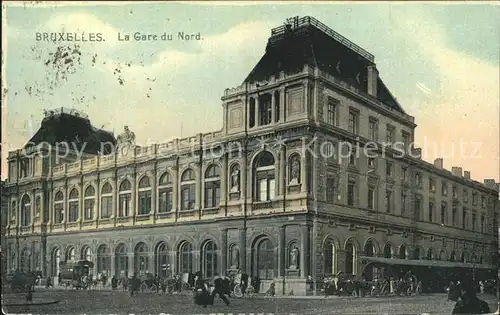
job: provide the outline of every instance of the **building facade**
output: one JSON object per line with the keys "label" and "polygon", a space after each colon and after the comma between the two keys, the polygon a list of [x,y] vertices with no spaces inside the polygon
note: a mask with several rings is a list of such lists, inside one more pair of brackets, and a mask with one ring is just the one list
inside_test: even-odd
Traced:
{"label": "building facade", "polygon": [[[260,277],[263,291],[274,281],[277,294],[311,294],[310,282],[320,282],[323,275],[341,272],[362,276],[376,264],[389,264],[492,270],[496,261],[498,214],[498,187],[494,180],[474,181],[463,168],[444,169],[442,158],[431,163],[421,160],[421,150],[412,146],[416,126],[413,117],[406,114],[380,78],[372,55],[313,18],[294,18],[284,26],[273,29],[263,56],[241,86],[223,91],[223,130],[144,147],[135,145],[135,135],[127,128],[116,138],[94,128],[83,114],[60,110],[47,113],[39,132],[24,148],[9,153],[7,245],[7,268],[38,269],[49,275],[57,275],[62,261],[85,259],[95,262],[94,272],[123,277],[136,272],[164,275],[200,270],[207,277],[243,269],[252,277]],[[64,138],[66,145],[61,146],[60,137],[46,135],[69,121],[81,130]],[[82,155],[78,149],[86,140],[92,143]]]}

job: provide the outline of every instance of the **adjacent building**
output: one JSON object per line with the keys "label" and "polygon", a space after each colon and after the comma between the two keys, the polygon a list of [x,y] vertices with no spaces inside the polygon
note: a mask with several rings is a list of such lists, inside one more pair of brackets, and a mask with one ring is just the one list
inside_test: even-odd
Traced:
{"label": "adjacent building", "polygon": [[499,205],[498,188],[494,180],[474,181],[469,172],[459,167],[444,170],[442,158],[430,163],[421,159],[421,150],[413,146],[416,123],[392,95],[379,75],[373,56],[312,17],[292,18],[285,25],[272,29],[265,53],[241,85],[223,92],[223,125],[222,130],[144,147],[136,145],[134,133],[127,128],[118,137],[93,127],[84,113],[63,109],[47,112],[39,131],[24,148],[9,153],[7,245],[8,268],[39,269],[45,274],[57,275],[61,261],[85,259],[95,262],[94,272],[123,277],[135,272],[142,274],[149,272],[163,275],[201,270],[206,277],[241,269],[261,279],[261,290],[266,290],[273,281],[278,294],[311,294],[310,282],[320,282],[323,275],[343,273],[371,278],[388,269],[396,273],[410,267],[424,279],[429,270],[472,270],[476,277],[486,277],[485,272],[495,270]]}

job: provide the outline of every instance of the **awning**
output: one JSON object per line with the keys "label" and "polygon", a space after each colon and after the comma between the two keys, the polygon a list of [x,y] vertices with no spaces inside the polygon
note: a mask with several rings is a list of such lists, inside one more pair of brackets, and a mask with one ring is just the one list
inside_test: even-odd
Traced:
{"label": "awning", "polygon": [[478,263],[476,264],[471,263],[455,262],[439,260],[412,260],[392,258],[373,257],[367,256],[360,256],[360,260],[365,260],[368,262],[380,263],[390,265],[406,265],[413,266],[432,267],[455,268],[485,269],[496,269],[495,265],[481,264]]}

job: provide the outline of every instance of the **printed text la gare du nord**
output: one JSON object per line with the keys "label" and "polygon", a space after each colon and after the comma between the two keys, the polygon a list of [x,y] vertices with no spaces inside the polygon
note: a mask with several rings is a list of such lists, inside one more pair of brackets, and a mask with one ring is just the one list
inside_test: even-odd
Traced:
{"label": "printed text la gare du nord", "polygon": [[[160,33],[150,33],[136,32],[128,34],[126,33],[117,33],[117,41],[170,41],[175,39],[188,41],[191,40],[203,40],[200,32],[191,33],[180,31],[175,34],[166,32]],[[35,37],[36,41],[59,42],[102,42],[106,40],[102,33],[97,32],[36,32]]]}

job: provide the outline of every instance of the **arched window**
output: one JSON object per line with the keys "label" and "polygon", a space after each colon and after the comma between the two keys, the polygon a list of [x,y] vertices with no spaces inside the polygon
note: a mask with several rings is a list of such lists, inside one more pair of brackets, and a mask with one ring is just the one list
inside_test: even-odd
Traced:
{"label": "arched window", "polygon": [[216,165],[212,165],[207,168],[205,175],[204,184],[205,188],[204,189],[204,198],[205,208],[214,208],[219,207],[220,199],[220,173],[219,169]]}
{"label": "arched window", "polygon": [[257,276],[261,279],[274,279],[275,275],[275,270],[276,266],[275,259],[276,256],[273,244],[271,242],[268,238],[265,238],[256,243],[256,251],[255,264],[257,269],[256,272]]}
{"label": "arched window", "polygon": [[193,272],[193,248],[191,243],[187,242],[184,242],[179,245],[178,254],[178,269],[180,273],[186,273]]}
{"label": "arched window", "polygon": [[289,244],[289,245],[287,249],[287,254],[288,265],[287,263],[288,268],[293,269],[298,269],[300,266],[300,252],[298,244],[295,240]]}
{"label": "arched window", "polygon": [[354,274],[354,267],[355,261],[354,259],[355,251],[353,243],[350,241],[346,244],[345,248],[346,254],[345,266],[345,270],[346,274]]}
{"label": "arched window", "polygon": [[236,163],[232,165],[230,170],[231,180],[231,184],[229,185],[231,193],[232,192],[236,192],[240,191],[240,168],[239,164]]}
{"label": "arched window", "polygon": [[168,256],[168,252],[166,244],[163,241],[156,246],[155,257],[155,273],[159,275],[160,277],[165,278],[171,276]]}
{"label": "arched window", "polygon": [[217,245],[212,241],[206,241],[202,248],[203,261],[202,259],[202,270],[204,278],[211,278],[218,272],[217,267],[218,269]]}
{"label": "arched window", "polygon": [[112,186],[107,181],[102,188],[101,193],[101,209],[100,218],[103,219],[110,218],[112,214],[113,210],[113,197],[112,193],[113,191]]}
{"label": "arched window", "polygon": [[427,260],[434,260],[435,256],[434,258],[434,253],[432,248],[429,248],[427,254]]}
{"label": "arched window", "polygon": [[173,207],[173,185],[171,177],[169,173],[165,172],[160,178],[158,188],[158,213],[166,213],[171,211]]}
{"label": "arched window", "polygon": [[60,272],[61,252],[59,248],[55,248],[52,252],[51,263],[51,273],[53,277],[57,277],[58,276]]}
{"label": "arched window", "polygon": [[292,185],[297,184],[301,182],[301,166],[300,155],[296,153],[295,153],[290,156],[289,161],[289,171],[288,169],[289,183]]}
{"label": "arched window", "polygon": [[336,274],[336,248],[334,242],[330,239],[329,239],[325,242],[323,250],[324,258],[324,266],[325,268],[324,273],[327,275],[332,275]]}
{"label": "arched window", "polygon": [[393,254],[393,250],[392,249],[391,244],[387,243],[386,245],[385,243],[384,250],[384,258],[392,258]]}
{"label": "arched window", "polygon": [[136,271],[138,275],[143,275],[147,273],[148,273],[148,250],[147,245],[141,242],[136,245],[134,252],[134,263],[135,273]]}
{"label": "arched window", "polygon": [[102,244],[98,247],[97,252],[97,273],[101,273],[104,274],[109,277],[110,275],[111,264],[111,260],[109,248],[104,244]]}
{"label": "arched window", "polygon": [[121,217],[127,217],[131,215],[131,204],[132,190],[132,186],[129,180],[125,179],[126,180],[122,181],[119,187],[119,207],[118,216]]}
{"label": "arched window", "polygon": [[370,240],[368,240],[365,245],[364,251],[365,256],[372,257],[376,256],[375,255],[375,249],[372,241]]}
{"label": "arched window", "polygon": [[31,254],[29,249],[27,248],[22,249],[20,265],[22,271],[26,272],[31,270]]}
{"label": "arched window", "polygon": [[55,194],[54,203],[54,223],[59,224],[57,223],[62,223],[64,218],[64,197],[63,192],[59,191]]}
{"label": "arched window", "polygon": [[399,259],[406,259],[407,257],[406,247],[405,245],[401,245],[399,249]]}
{"label": "arched window", "polygon": [[152,210],[151,206],[152,202],[152,195],[150,179],[148,176],[144,176],[139,182],[138,192],[139,206],[139,215],[149,215]]}
{"label": "arched window", "polygon": [[29,196],[28,195],[24,195],[21,202],[21,225],[24,226],[29,226],[31,223],[31,200]]}
{"label": "arched window", "polygon": [[181,205],[181,210],[190,210],[195,208],[196,196],[196,189],[195,174],[193,170],[187,168],[182,175],[181,180],[181,196],[182,200]]}
{"label": "arched window", "polygon": [[275,161],[271,153],[264,151],[259,154],[255,161],[254,168],[254,193],[255,191],[254,198],[259,201],[267,201],[272,200],[275,196],[275,169],[274,165]]}
{"label": "arched window", "polygon": [[90,247],[86,246],[84,247],[83,248],[81,254],[81,259],[84,260],[88,261],[92,261],[92,253]]}
{"label": "arched window", "polygon": [[116,276],[120,278],[127,277],[128,275],[128,259],[127,250],[125,244],[121,243],[115,249],[115,272]]}
{"label": "arched window", "polygon": [[73,261],[77,260],[75,258],[76,255],[75,254],[75,248],[73,247],[71,247],[67,250],[66,255],[66,261]]}
{"label": "arched window", "polygon": [[85,189],[84,196],[84,220],[93,220],[94,218],[95,198],[95,191],[94,187],[91,185]]}
{"label": "arched window", "polygon": [[449,260],[451,261],[455,261],[456,259],[456,255],[455,251],[451,251],[450,255],[450,259]]}
{"label": "arched window", "polygon": [[415,247],[414,252],[413,259],[415,260],[419,260],[421,256],[420,248],[419,247]]}
{"label": "arched window", "polygon": [[74,222],[78,220],[79,215],[79,194],[76,188],[73,188],[70,192],[68,200],[69,216],[69,222]]}

